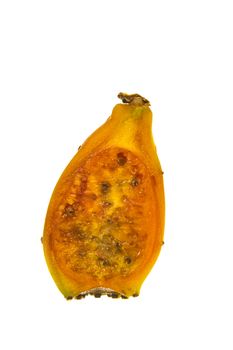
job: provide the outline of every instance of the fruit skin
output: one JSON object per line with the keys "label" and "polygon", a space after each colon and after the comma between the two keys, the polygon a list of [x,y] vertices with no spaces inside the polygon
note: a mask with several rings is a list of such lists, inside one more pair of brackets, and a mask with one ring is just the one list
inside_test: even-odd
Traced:
{"label": "fruit skin", "polygon": [[[152,113],[147,102],[133,98],[129,104],[117,104],[114,108],[111,115],[104,124],[95,131],[85,142],[63,172],[53,192],[49,205],[45,222],[43,238],[44,253],[49,270],[57,286],[66,298],[78,297],[93,289],[98,294],[109,294],[107,290],[114,291],[119,295],[126,297],[138,295],[143,282],[153,266],[159,254],[163,243],[165,216],[165,205],[163,179],[163,174],[153,140],[152,131]],[[143,259],[138,263],[136,258],[135,269],[124,273],[124,269],[119,267],[118,274],[111,276],[103,273],[111,268],[107,266],[100,269],[90,261],[91,273],[78,272],[79,266],[74,267],[78,269],[72,273],[73,265],[82,260],[75,260],[66,252],[66,258],[71,261],[69,268],[64,263],[65,259],[59,260],[63,248],[62,243],[55,243],[59,240],[56,232],[63,230],[63,219],[57,219],[60,206],[64,209],[64,198],[68,198],[77,172],[85,168],[86,163],[98,170],[95,160],[101,161],[101,157],[106,151],[113,155],[115,151],[119,154],[125,153],[129,159],[128,163],[138,162],[147,180],[145,187],[147,191],[141,198],[147,209],[148,214],[143,217],[134,218],[139,221],[139,229],[146,227],[146,248],[139,250],[138,256],[142,251]],[[68,214],[62,214],[66,223],[70,228],[70,223],[77,219],[73,217],[73,210],[71,205]],[[103,254],[107,254],[107,248],[112,249],[111,245],[101,245],[104,250]],[[70,239],[72,250],[74,247],[74,235]],[[120,196],[112,194],[113,203]],[[89,217],[92,210],[89,203],[87,214]],[[69,234],[73,234],[66,230],[65,243]],[[122,257],[116,257],[120,262],[120,267],[122,263]],[[88,237],[86,247],[91,242]],[[64,249],[68,249],[68,245],[64,244]],[[87,172],[91,179],[91,171]],[[137,209],[133,207],[132,212]],[[124,239],[123,243],[127,244]]]}

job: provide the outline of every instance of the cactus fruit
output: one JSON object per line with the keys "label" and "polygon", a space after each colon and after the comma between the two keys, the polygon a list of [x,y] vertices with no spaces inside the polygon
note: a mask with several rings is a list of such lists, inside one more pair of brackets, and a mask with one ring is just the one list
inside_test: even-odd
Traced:
{"label": "cactus fruit", "polygon": [[43,245],[46,261],[51,274],[59,289],[67,299],[75,298],[80,299],[89,293],[97,297],[106,294],[114,298],[119,297],[126,298],[139,295],[140,287],[156,261],[163,243],[165,210],[163,180],[163,174],[152,137],[152,113],[149,106],[149,101],[137,94],[131,95],[121,93],[117,96],[124,102],[116,105],[107,121],[88,138],[68,165],[61,176],[55,188],[50,201],[45,222],[43,238]]}

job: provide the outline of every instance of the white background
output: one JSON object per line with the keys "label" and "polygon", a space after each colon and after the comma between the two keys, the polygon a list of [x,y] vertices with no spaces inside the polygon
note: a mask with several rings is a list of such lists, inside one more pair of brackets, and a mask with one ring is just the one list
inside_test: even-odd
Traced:
{"label": "white background", "polygon": [[[233,171],[232,167],[233,73],[233,18],[232,1],[180,0],[56,1],[20,1],[2,0],[0,4],[0,132],[1,170],[0,175],[1,251],[0,255],[1,281],[0,315],[1,323],[0,349],[114,349],[233,349]],[[158,152],[164,171],[166,198],[166,221],[165,244],[158,261],[142,287],[140,297],[127,300],[97,299],[89,297],[84,300],[67,302],[57,289],[47,270],[40,241],[48,202],[57,179],[81,143],[109,116],[114,105],[118,102],[116,96],[119,91],[140,93],[151,101],[154,118],[153,130]]]}

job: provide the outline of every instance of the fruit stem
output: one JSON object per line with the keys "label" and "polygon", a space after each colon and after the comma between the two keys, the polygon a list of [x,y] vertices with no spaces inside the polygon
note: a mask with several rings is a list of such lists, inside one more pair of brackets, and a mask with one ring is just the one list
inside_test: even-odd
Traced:
{"label": "fruit stem", "polygon": [[138,94],[128,94],[121,92],[117,95],[119,96],[117,97],[121,99],[123,103],[125,103],[136,106],[150,106],[150,102],[145,98]]}

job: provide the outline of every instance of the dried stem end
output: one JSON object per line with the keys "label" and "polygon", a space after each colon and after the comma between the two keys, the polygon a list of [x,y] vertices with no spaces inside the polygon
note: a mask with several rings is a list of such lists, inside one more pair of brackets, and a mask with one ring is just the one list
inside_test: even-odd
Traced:
{"label": "dried stem end", "polygon": [[128,94],[121,92],[117,95],[119,96],[117,97],[121,99],[123,103],[125,103],[136,106],[150,106],[150,102],[145,98],[138,94]]}

